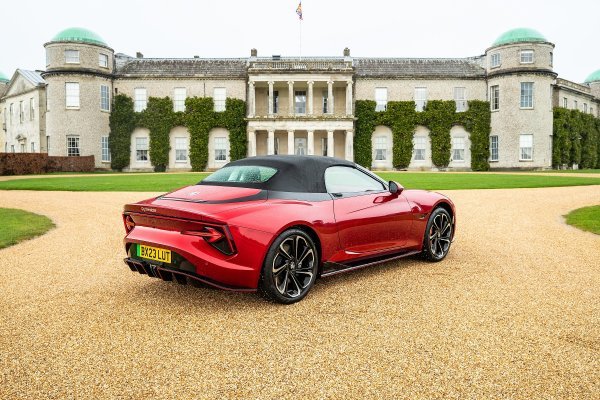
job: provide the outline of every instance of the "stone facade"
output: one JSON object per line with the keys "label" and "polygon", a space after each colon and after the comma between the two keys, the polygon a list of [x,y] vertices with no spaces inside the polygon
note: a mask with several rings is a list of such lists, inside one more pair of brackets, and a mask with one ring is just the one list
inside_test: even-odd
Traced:
{"label": "stone facade", "polygon": [[[225,106],[225,98],[243,99],[247,104],[248,155],[285,154],[312,154],[354,159],[355,100],[375,100],[383,110],[388,101],[416,101],[418,110],[430,100],[455,100],[458,111],[466,108],[469,100],[491,101],[491,169],[542,169],[551,167],[553,107],[575,108],[600,117],[600,80],[592,79],[583,85],[559,78],[552,68],[554,45],[533,30],[518,29],[505,33],[481,56],[451,59],[371,58],[352,58],[347,48],[342,57],[259,57],[254,48],[249,58],[212,59],[200,58],[174,59],[134,57],[116,53],[92,32],[82,29],[67,29],[45,44],[47,69],[36,74],[41,82],[28,85],[24,73],[16,74],[8,84],[0,80],[0,116],[4,124],[0,137],[2,151],[46,151],[51,155],[95,155],[97,168],[110,168],[108,143],[111,100],[115,94],[126,94],[134,100],[137,112],[143,109],[149,97],[170,97],[180,110],[186,97],[214,97],[216,111]],[[373,169],[392,169],[393,136],[389,127],[377,126],[372,135]],[[189,170],[189,133],[185,127],[175,127],[171,132],[168,170]],[[454,126],[450,133],[452,142],[450,170],[469,170],[471,161],[469,132],[463,126]],[[229,161],[229,132],[221,127],[209,132],[208,169],[219,168]],[[415,148],[409,169],[424,170],[435,168],[431,160],[431,144],[428,127],[417,126],[414,133]],[[153,169],[148,150],[149,131],[140,128],[133,131],[129,171]],[[32,98],[34,119],[21,121],[15,107]]]}

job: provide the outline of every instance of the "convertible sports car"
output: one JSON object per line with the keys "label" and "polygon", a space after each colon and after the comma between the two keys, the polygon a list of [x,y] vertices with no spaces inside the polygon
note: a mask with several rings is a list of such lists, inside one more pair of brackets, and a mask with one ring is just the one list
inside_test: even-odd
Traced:
{"label": "convertible sports car", "polygon": [[455,231],[455,208],[451,200],[440,194],[418,190],[407,190],[393,181],[386,183],[376,175],[352,162],[329,157],[291,156],[252,157],[232,162],[195,185],[187,187],[147,200],[125,206],[123,217],[126,233],[124,241],[127,254],[125,261],[131,270],[167,281],[175,280],[185,284],[190,278],[222,289],[246,291],[258,291],[270,300],[287,304],[298,301],[305,297],[318,277],[323,277],[420,253],[429,261],[440,261],[447,256]]}

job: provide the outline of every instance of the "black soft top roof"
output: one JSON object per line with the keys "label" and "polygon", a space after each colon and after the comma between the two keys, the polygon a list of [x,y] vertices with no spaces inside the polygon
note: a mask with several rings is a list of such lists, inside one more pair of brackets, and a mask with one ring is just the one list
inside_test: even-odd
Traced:
{"label": "black soft top roof", "polygon": [[324,180],[324,172],[328,167],[338,165],[356,167],[355,163],[345,160],[331,157],[319,156],[275,155],[263,156],[250,157],[228,163],[225,167],[234,166],[262,166],[271,167],[277,169],[277,173],[267,181],[262,183],[236,183],[201,182],[199,184],[210,185],[249,187],[275,191],[292,192],[319,193],[327,193]]}

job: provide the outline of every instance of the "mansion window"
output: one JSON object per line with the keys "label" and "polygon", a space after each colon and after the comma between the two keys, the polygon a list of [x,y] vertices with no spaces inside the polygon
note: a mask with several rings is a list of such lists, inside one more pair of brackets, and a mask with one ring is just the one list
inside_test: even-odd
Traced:
{"label": "mansion window", "polygon": [[13,110],[14,106],[13,108],[13,103],[11,103],[9,107],[11,108],[9,108],[10,112],[9,114],[10,120],[11,125],[14,119]]}
{"label": "mansion window", "polygon": [[80,106],[80,90],[79,83],[71,82],[65,82],[66,102],[66,108],[78,109]]}
{"label": "mansion window", "polygon": [[577,110],[578,108],[578,101],[576,100],[574,100],[573,105],[574,105],[573,109]]}
{"label": "mansion window", "polygon": [[29,106],[30,110],[30,120],[34,120],[35,116],[35,103],[34,98],[30,98]]}
{"label": "mansion window", "polygon": [[174,112],[181,112],[185,111],[186,89],[187,88],[175,88],[174,90],[173,107]]}
{"label": "mansion window", "polygon": [[80,156],[80,148],[79,137],[77,136],[67,136],[67,155],[70,156]]}
{"label": "mansion window", "polygon": [[136,112],[140,112],[145,110],[147,106],[147,89],[145,88],[135,88],[134,91],[134,111]]}
{"label": "mansion window", "polygon": [[215,87],[213,93],[214,111],[219,112],[225,111],[226,109],[226,88],[222,87]]}
{"label": "mansion window", "polygon": [[520,107],[523,108],[533,108],[533,82],[521,82]]}
{"label": "mansion window", "polygon": [[374,140],[375,161],[376,160],[384,161],[387,160],[387,137],[383,136],[377,136]]}
{"label": "mansion window", "polygon": [[21,153],[25,153],[26,151],[26,147],[25,143],[21,143],[20,145],[21,151]]}
{"label": "mansion window", "polygon": [[588,107],[587,103],[583,103],[583,112],[586,113],[588,112]]}
{"label": "mansion window", "polygon": [[490,87],[490,101],[491,109],[492,111],[500,109],[499,108],[499,87],[500,86],[496,85]]}
{"label": "mansion window", "polygon": [[520,53],[520,63],[522,64],[526,64],[533,63],[534,61],[534,51],[532,50],[522,50]]}
{"label": "mansion window", "polygon": [[275,137],[274,140],[274,154],[277,155],[279,154],[279,137]]}
{"label": "mansion window", "polygon": [[491,55],[490,66],[492,68],[499,67],[501,63],[501,58],[499,53],[495,53]]}
{"label": "mansion window", "polygon": [[215,150],[215,161],[226,161],[227,159],[227,139],[224,137],[216,137],[214,138]]}
{"label": "mansion window", "polygon": [[273,91],[273,113],[276,114],[278,113],[279,95],[279,92],[277,91]]}
{"label": "mansion window", "polygon": [[149,141],[148,137],[137,137],[136,140],[136,161],[141,162],[148,162]]}
{"label": "mansion window", "polygon": [[187,162],[188,160],[188,141],[186,137],[176,137],[175,140],[175,161],[178,162]]}
{"label": "mansion window", "polygon": [[423,87],[416,87],[415,90],[415,97],[414,95],[416,106],[416,111],[419,112],[423,111],[426,105],[427,101],[427,88]]}
{"label": "mansion window", "polygon": [[455,87],[454,90],[454,98],[456,105],[456,112],[463,112],[467,110],[466,92],[466,88],[464,87]]}
{"label": "mansion window", "polygon": [[109,137],[107,136],[102,136],[101,139],[101,161],[104,162],[110,162],[111,158],[109,146]]}
{"label": "mansion window", "polygon": [[321,148],[322,150],[321,155],[323,156],[327,156],[328,148],[328,140],[325,136],[324,138],[321,138]]}
{"label": "mansion window", "polygon": [[533,135],[529,134],[521,134],[520,137],[520,154],[519,159],[522,161],[528,161],[533,159]]}
{"label": "mansion window", "polygon": [[101,110],[106,111],[110,111],[110,108],[109,87],[105,85],[101,85],[101,102],[100,107],[101,105]]}
{"label": "mansion window", "polygon": [[413,150],[414,160],[417,161],[424,161],[426,156],[426,138],[424,137],[418,136],[420,137],[414,137],[413,142],[414,146]]}
{"label": "mansion window", "polygon": [[306,112],[306,91],[295,91],[295,114],[305,114]]}
{"label": "mansion window", "polygon": [[497,135],[493,135],[491,136],[490,137],[490,161],[498,161],[499,157],[499,148],[498,144],[499,144]]}
{"label": "mansion window", "polygon": [[23,123],[25,118],[25,113],[24,102],[22,101],[20,101],[19,106],[19,119],[20,123]]}
{"label": "mansion window", "polygon": [[388,93],[387,88],[376,88],[375,91],[376,111],[384,111],[387,109]]}
{"label": "mansion window", "polygon": [[327,112],[327,105],[328,95],[327,91],[323,91],[322,100],[322,110],[323,114],[326,114]]}
{"label": "mansion window", "polygon": [[80,58],[79,51],[77,50],[65,50],[65,63],[70,63],[79,64],[80,62]]}
{"label": "mansion window", "polygon": [[31,142],[31,152],[34,153],[35,151],[35,142]]}
{"label": "mansion window", "polygon": [[99,56],[99,66],[104,68],[108,68],[108,55],[100,53]]}
{"label": "mansion window", "polygon": [[294,141],[294,148],[295,146],[294,153],[297,155],[306,155],[306,138],[295,138]]}
{"label": "mansion window", "polygon": [[455,161],[464,161],[465,159],[465,141],[464,137],[454,137],[456,138],[452,138],[452,160]]}
{"label": "mansion window", "polygon": [[568,108],[568,101],[567,97],[564,97],[563,100],[563,108]]}

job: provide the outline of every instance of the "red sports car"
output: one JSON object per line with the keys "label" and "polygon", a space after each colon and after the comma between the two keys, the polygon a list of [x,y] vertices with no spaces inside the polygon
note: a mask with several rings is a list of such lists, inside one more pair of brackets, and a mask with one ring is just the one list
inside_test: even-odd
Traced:
{"label": "red sports car", "polygon": [[386,183],[376,175],[352,162],[329,157],[289,155],[247,158],[229,163],[197,184],[141,202],[126,205],[124,211],[126,262],[130,269],[149,276],[182,283],[192,279],[224,289],[260,292],[269,299],[286,304],[298,301],[305,297],[318,277],[323,277],[420,253],[429,261],[440,261],[446,257],[453,239],[455,228],[455,208],[451,200],[441,194],[418,190],[407,190],[393,181]]}

